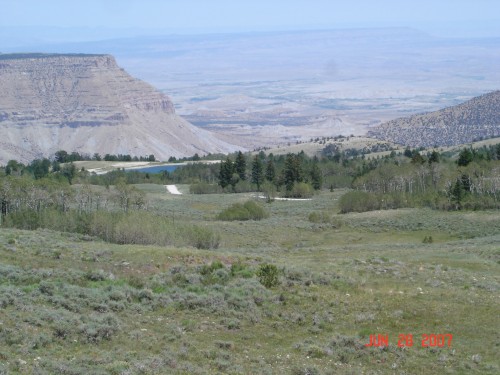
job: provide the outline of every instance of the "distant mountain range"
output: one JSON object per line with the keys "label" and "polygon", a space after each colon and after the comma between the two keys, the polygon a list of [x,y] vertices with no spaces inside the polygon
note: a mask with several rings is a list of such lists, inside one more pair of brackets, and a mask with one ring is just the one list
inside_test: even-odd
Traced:
{"label": "distant mountain range", "polygon": [[0,54],[0,128],[2,136],[0,140],[0,164],[12,159],[26,162],[35,158],[48,157],[60,149],[91,154],[95,153],[126,154],[141,156],[153,154],[160,160],[165,160],[172,156],[178,157],[217,152],[228,153],[238,148],[215,137],[212,133],[194,126],[176,114],[171,99],[147,83],[132,77],[116,64],[114,57],[107,55],[59,54]]}
{"label": "distant mountain range", "polygon": [[368,136],[408,146],[417,147],[448,146],[463,144],[482,139],[500,136],[500,91],[495,91],[490,93],[476,97],[461,104],[443,109],[438,111],[415,115],[408,117],[392,120],[378,126],[369,131]]}

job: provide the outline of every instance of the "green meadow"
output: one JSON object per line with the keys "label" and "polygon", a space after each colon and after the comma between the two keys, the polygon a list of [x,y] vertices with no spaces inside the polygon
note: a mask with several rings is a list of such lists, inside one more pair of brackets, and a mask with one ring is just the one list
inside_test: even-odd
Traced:
{"label": "green meadow", "polygon": [[[212,194],[190,194],[190,185],[177,185],[182,195],[170,195],[162,185],[140,184],[133,186],[147,202],[148,216],[138,213],[126,222],[118,222],[121,235],[134,233],[134,228],[150,220],[159,237],[163,231],[175,239],[154,245],[143,245],[137,234],[120,244],[121,236],[107,242],[98,235],[40,229],[28,230],[0,227],[0,374],[395,374],[495,374],[500,371],[499,354],[500,217],[498,210],[454,211],[413,208],[340,214],[339,201],[348,189],[321,190],[309,200],[264,202],[253,193]],[[240,207],[252,200],[267,213],[258,220],[222,220],[221,211]],[[389,345],[367,347],[371,335],[388,335]],[[203,237],[210,234],[209,244],[189,241],[192,236]],[[109,194],[104,187],[93,187],[94,191]],[[412,345],[399,335],[412,335]],[[190,232],[184,228],[199,228]]]}

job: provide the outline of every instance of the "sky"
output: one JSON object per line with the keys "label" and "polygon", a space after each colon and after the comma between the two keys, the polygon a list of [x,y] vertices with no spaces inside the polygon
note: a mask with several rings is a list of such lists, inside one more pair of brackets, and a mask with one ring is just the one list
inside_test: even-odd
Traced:
{"label": "sky", "polygon": [[[184,34],[288,30],[381,27],[412,27],[443,36],[500,36],[500,1],[496,0],[82,0],[0,0],[0,28],[12,27],[27,30],[34,27],[53,27],[120,30],[128,29],[128,32],[149,33],[158,32]],[[89,37],[95,38],[95,33],[89,32]]]}

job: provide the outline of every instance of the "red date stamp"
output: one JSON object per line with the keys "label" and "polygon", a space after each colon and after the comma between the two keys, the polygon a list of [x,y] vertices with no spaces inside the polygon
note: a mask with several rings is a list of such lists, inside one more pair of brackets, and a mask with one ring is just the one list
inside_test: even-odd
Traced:
{"label": "red date stamp", "polygon": [[[453,334],[422,334],[420,339],[421,347],[425,348],[426,347],[451,347],[453,338]],[[389,335],[385,334],[381,334],[375,335],[373,334],[369,336],[369,343],[365,344],[366,347],[387,347],[389,344]],[[408,347],[413,347],[415,342],[419,341],[415,338],[414,338],[413,334],[399,334],[398,339],[397,346],[401,348]]]}

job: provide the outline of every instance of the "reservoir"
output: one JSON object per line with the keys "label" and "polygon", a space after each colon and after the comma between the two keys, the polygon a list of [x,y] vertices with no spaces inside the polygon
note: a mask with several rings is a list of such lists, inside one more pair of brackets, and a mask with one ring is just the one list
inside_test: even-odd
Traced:
{"label": "reservoir", "polygon": [[177,165],[167,165],[153,166],[141,168],[137,168],[131,169],[128,171],[133,171],[146,173],[150,173],[154,174],[161,173],[164,171],[166,171],[170,173],[174,171],[176,169],[183,166],[183,164],[179,164]]}

